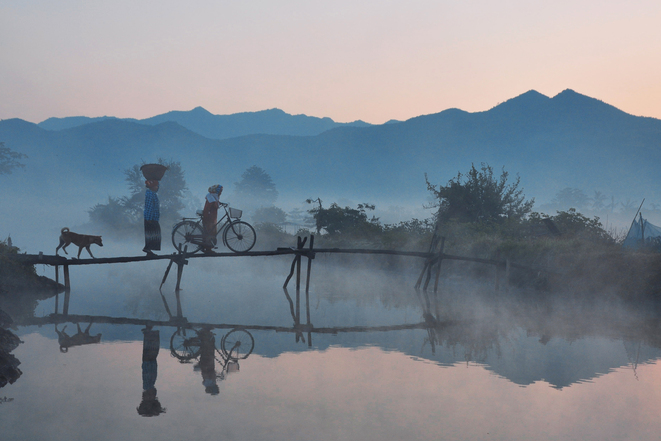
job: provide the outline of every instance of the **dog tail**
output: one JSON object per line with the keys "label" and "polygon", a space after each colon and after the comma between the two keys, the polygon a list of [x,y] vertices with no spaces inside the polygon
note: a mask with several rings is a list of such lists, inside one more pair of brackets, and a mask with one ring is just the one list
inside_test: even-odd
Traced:
{"label": "dog tail", "polygon": [[70,231],[69,228],[65,227],[61,229],[61,233],[65,233]]}

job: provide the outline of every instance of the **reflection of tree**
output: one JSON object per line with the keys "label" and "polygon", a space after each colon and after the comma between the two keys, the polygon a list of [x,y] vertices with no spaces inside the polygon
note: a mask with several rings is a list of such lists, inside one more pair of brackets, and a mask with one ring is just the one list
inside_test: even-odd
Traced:
{"label": "reflection of tree", "polygon": [[0,388],[8,384],[12,384],[23,374],[19,368],[20,362],[11,352],[18,347],[21,342],[17,336],[7,329],[12,323],[12,319],[3,311],[0,308]]}

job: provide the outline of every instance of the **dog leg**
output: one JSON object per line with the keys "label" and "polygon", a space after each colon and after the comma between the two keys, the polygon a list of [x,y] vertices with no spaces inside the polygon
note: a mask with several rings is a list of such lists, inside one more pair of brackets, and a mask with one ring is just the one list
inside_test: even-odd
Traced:
{"label": "dog leg", "polygon": [[82,251],[83,247],[81,247],[83,246],[79,247],[79,250],[77,255],[77,259],[80,259],[80,255]]}
{"label": "dog leg", "polygon": [[87,244],[86,249],[92,258],[95,259],[95,258],[92,254],[91,252],[90,245],[88,245]]}

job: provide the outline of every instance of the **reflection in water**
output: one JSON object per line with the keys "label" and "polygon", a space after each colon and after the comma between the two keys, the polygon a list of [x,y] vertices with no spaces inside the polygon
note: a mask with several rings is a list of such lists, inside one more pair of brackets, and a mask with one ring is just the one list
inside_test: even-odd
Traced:
{"label": "reflection in water", "polygon": [[219,388],[216,381],[215,360],[214,354],[215,350],[215,338],[210,328],[205,327],[197,332],[200,344],[199,361],[195,367],[201,371],[202,378],[206,393],[213,395],[219,394]]}
{"label": "reflection in water", "polygon": [[[254,349],[254,338],[249,332],[243,329],[233,329],[224,335],[216,348],[216,340],[211,326],[205,325],[198,330],[180,327],[175,331],[170,340],[170,348],[172,356],[176,358],[182,363],[187,363],[194,359],[200,359],[194,366],[194,371],[200,371],[203,379],[202,383],[205,387],[205,392],[214,395],[220,394],[217,380],[224,380],[227,374],[240,371],[238,360],[247,358]],[[221,372],[217,373],[215,365],[216,360],[221,366]]]}
{"label": "reflection in water", "polygon": [[55,326],[55,330],[57,334],[61,352],[67,352],[70,347],[99,343],[102,336],[100,333],[94,336],[90,335],[90,329],[92,325],[91,321],[85,330],[86,331],[82,331],[79,323],[75,323],[77,327],[77,333],[70,337],[65,331],[66,325],[59,331],[56,324]]}
{"label": "reflection in water", "polygon": [[142,330],[143,334],[142,369],[142,381],[143,387],[142,400],[137,409],[138,414],[145,417],[157,416],[166,412],[166,408],[162,407],[156,395],[157,393],[155,386],[158,371],[157,358],[160,346],[160,335],[158,330],[153,330],[149,325]]}
{"label": "reflection in water", "polygon": [[12,332],[7,329],[13,321],[4,311],[0,310],[0,388],[8,384],[12,384],[23,374],[19,368],[20,362],[11,352],[17,348],[21,342],[19,338]]}

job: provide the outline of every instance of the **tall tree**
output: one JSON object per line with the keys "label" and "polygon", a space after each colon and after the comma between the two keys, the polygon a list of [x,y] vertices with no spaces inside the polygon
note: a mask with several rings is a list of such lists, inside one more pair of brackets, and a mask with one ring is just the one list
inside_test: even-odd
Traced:
{"label": "tall tree", "polygon": [[591,200],[583,191],[577,188],[566,187],[557,192],[551,203],[562,209],[575,208],[580,210],[587,207]]}
{"label": "tall tree", "polygon": [[322,229],[327,231],[330,236],[345,235],[360,235],[364,236],[382,231],[382,226],[377,217],[368,218],[366,211],[375,209],[375,205],[367,203],[358,204],[356,210],[347,206],[343,208],[336,203],[332,203],[329,208],[323,209],[321,199],[309,199],[305,201],[310,204],[317,202],[319,206],[308,210],[315,220],[317,233],[320,233]]}
{"label": "tall tree", "polygon": [[234,184],[237,197],[243,200],[241,202],[253,207],[268,206],[272,206],[278,197],[278,193],[270,175],[265,170],[255,165],[246,170],[242,175],[240,181]]}
{"label": "tall tree", "polygon": [[513,183],[508,183],[509,173],[503,169],[499,178],[494,176],[493,168],[487,164],[482,163],[479,171],[473,164],[465,176],[460,171],[456,177],[449,180],[446,186],[432,185],[425,174],[428,190],[433,194],[435,201],[428,208],[438,208],[438,220],[445,221],[453,219],[462,222],[501,222],[507,219],[518,221],[524,218],[531,210],[534,204],[534,199],[526,200],[521,188],[519,190],[520,180],[518,174]]}
{"label": "tall tree", "polygon": [[[140,170],[140,165],[135,165],[124,171],[126,182],[129,188],[130,195],[116,198],[109,197],[107,204],[97,204],[88,211],[91,222],[104,225],[116,231],[120,232],[142,223],[145,193],[145,179]],[[173,161],[165,161],[159,158],[158,162],[168,168],[161,182],[158,194],[160,204],[161,224],[170,225],[181,218],[180,212],[185,206],[183,202],[187,189],[184,173],[179,162]]]}
{"label": "tall tree", "polygon": [[[180,163],[172,160],[168,161],[159,158],[157,162],[167,167],[168,169],[162,179],[158,193],[161,217],[164,224],[178,220],[181,216],[180,212],[184,207],[183,199],[187,188],[185,177]],[[140,169],[141,165],[135,165],[124,171],[126,181],[130,192],[130,196],[122,198],[122,202],[131,216],[132,217],[141,220],[144,203],[145,187],[145,179]]]}

